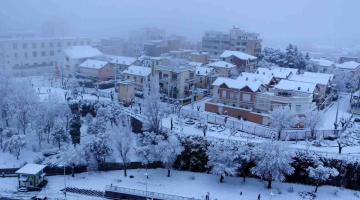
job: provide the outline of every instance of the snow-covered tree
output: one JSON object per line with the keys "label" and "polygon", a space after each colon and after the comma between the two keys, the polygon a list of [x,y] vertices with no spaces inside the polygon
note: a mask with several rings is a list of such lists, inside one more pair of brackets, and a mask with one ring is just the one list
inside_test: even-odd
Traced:
{"label": "snow-covered tree", "polygon": [[159,143],[158,142],[163,140],[163,136],[162,135],[158,135],[153,132],[145,132],[142,134],[137,135],[136,143],[136,147],[134,148],[138,157],[138,158],[145,167],[147,169],[148,164],[152,163],[157,160],[158,156],[155,150],[155,146]]}
{"label": "snow-covered tree", "polygon": [[236,68],[232,68],[229,72],[228,76],[233,79],[236,79],[240,74],[237,68],[235,67]]}
{"label": "snow-covered tree", "polygon": [[283,142],[275,141],[269,141],[262,143],[253,149],[256,166],[251,169],[252,174],[262,177],[268,181],[268,188],[271,188],[272,181],[281,181],[285,180],[285,175],[290,175],[294,172],[294,168],[289,164],[293,161],[292,157],[292,150],[286,146]]}
{"label": "snow-covered tree", "polygon": [[111,115],[109,110],[105,107],[101,107],[97,110],[97,114],[96,117],[90,124],[87,131],[88,134],[93,134],[95,135],[99,133],[106,133],[107,123],[110,119]]}
{"label": "snow-covered tree", "polygon": [[322,126],[323,122],[324,122],[323,117],[323,115],[318,111],[309,110],[307,111],[306,111],[304,116],[299,119],[300,123],[305,127],[303,128],[309,128],[311,132],[311,137],[314,138],[315,138],[315,133],[316,129],[317,129]]}
{"label": "snow-covered tree", "polygon": [[177,158],[181,153],[184,149],[181,144],[178,138],[177,138],[172,132],[167,134],[167,139],[164,139],[160,141],[157,145],[156,149],[157,153],[159,156],[160,160],[168,171],[168,175],[166,176],[170,177],[170,170],[172,169],[173,165]]}
{"label": "snow-covered tree", "polygon": [[262,60],[260,60],[257,65],[259,68],[266,68],[270,69],[275,67],[279,67],[279,66],[273,63],[269,62],[264,59]]}
{"label": "snow-covered tree", "polygon": [[125,124],[119,124],[117,125],[115,124],[112,129],[112,136],[114,140],[115,146],[119,153],[124,167],[124,175],[126,178],[127,174],[127,167],[130,163],[129,154],[131,149],[133,145],[134,140],[133,138],[134,136],[132,130],[130,119],[126,120],[125,119]]}
{"label": "snow-covered tree", "polygon": [[87,144],[87,148],[94,156],[98,163],[105,163],[107,157],[111,156],[113,152],[113,150],[111,147],[108,134],[104,133],[100,133],[95,136],[92,141]]}
{"label": "snow-covered tree", "polygon": [[359,142],[355,137],[354,138],[350,132],[345,132],[341,133],[339,138],[337,140],[339,152],[340,155],[342,152],[342,150],[344,147],[355,146],[359,144]]}
{"label": "snow-covered tree", "polygon": [[61,146],[61,142],[68,142],[70,140],[68,131],[66,131],[64,124],[57,122],[54,126],[52,130],[51,131],[52,138],[55,140],[58,145],[60,151]]}
{"label": "snow-covered tree", "polygon": [[298,118],[295,112],[291,110],[289,106],[281,106],[274,109],[274,110],[269,112],[269,116],[270,126],[273,130],[277,132],[278,136],[277,137],[279,141],[281,138],[281,131],[286,128],[290,128],[295,126],[298,122]]}
{"label": "snow-covered tree", "polygon": [[80,116],[77,112],[76,114],[72,114],[72,116],[69,121],[69,132],[71,136],[73,145],[74,144],[80,144],[80,139],[81,133],[80,129],[82,125],[81,126],[81,121]]}
{"label": "snow-covered tree", "polygon": [[339,173],[335,168],[325,167],[324,166],[320,164],[316,168],[310,167],[309,166],[307,170],[309,174],[309,177],[315,181],[316,187],[315,192],[317,192],[318,188],[319,185],[332,177],[335,177],[339,175]]}
{"label": "snow-covered tree", "polygon": [[25,148],[28,143],[28,142],[25,135],[21,135],[17,134],[18,135],[14,135],[6,142],[6,146],[9,151],[18,158],[16,159],[19,160],[20,153],[23,148]]}
{"label": "snow-covered tree", "polygon": [[24,81],[20,81],[14,86],[22,89],[17,89],[12,98],[13,101],[11,105],[14,114],[13,121],[16,125],[19,130],[22,130],[23,134],[26,134],[26,130],[28,125],[31,121],[32,119],[32,114],[34,113],[34,109],[35,107],[36,109],[39,98],[38,100],[38,95],[28,82]]}
{"label": "snow-covered tree", "polygon": [[75,146],[71,144],[69,144],[63,149],[65,150],[60,153],[60,162],[62,165],[69,166],[86,166],[87,164],[86,156],[85,153],[84,146],[79,145]]}
{"label": "snow-covered tree", "polygon": [[144,102],[145,102],[143,111],[144,110],[143,114],[145,118],[144,123],[144,130],[158,134],[160,133],[161,129],[161,122],[164,116],[164,112],[160,98],[161,97],[158,77],[154,77],[149,81],[145,81],[144,88]]}
{"label": "snow-covered tree", "polygon": [[[41,111],[41,108],[36,114],[36,118],[34,122],[33,123],[34,128],[37,136],[39,148],[39,150],[41,150],[41,146],[43,138],[47,129],[45,116],[44,112]],[[49,133],[50,135],[50,132]],[[48,141],[49,143],[49,140]]]}
{"label": "snow-covered tree", "polygon": [[226,174],[231,175],[236,175],[237,171],[237,170],[240,166],[240,163],[236,160],[239,159],[240,152],[238,148],[232,143],[230,141],[224,140],[226,141],[214,143],[213,145],[209,146],[206,153],[208,157],[208,161],[207,166],[211,168],[211,173],[216,175],[220,175],[220,183],[222,183],[224,178],[225,173]]}
{"label": "snow-covered tree", "polygon": [[70,78],[66,83],[66,88],[68,91],[69,89],[73,98],[76,98],[78,93],[78,89],[80,86],[77,79],[75,78]]}
{"label": "snow-covered tree", "polygon": [[341,91],[346,91],[344,92],[351,91],[356,91],[358,86],[358,82],[355,77],[354,74],[348,71],[342,71],[336,68],[334,68],[326,71],[326,73],[330,73],[335,75],[335,77],[332,82],[332,84],[336,85],[335,88]]}

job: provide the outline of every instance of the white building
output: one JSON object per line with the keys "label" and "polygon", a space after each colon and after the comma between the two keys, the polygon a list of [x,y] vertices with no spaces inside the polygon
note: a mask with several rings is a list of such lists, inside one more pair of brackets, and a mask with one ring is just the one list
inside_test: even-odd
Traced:
{"label": "white building", "polygon": [[8,39],[0,40],[0,68],[10,71],[14,73],[23,73],[24,75],[37,74],[49,72],[53,71],[54,62],[58,56],[61,51],[67,48],[74,46],[78,46],[91,45],[91,38],[27,38],[21,39],[17,38],[15,39]]}
{"label": "white building", "polygon": [[77,72],[78,73],[80,72],[79,65],[88,59],[94,59],[99,56],[102,56],[102,54],[98,49],[90,47],[91,46],[73,46],[71,47],[66,49],[60,52],[55,63],[55,70],[57,74],[60,74],[62,70],[64,74],[64,75],[69,76],[67,75],[75,76]]}
{"label": "white building", "polygon": [[207,66],[211,68],[214,68],[215,72],[213,72],[217,74],[221,77],[228,77],[231,70],[236,69],[236,65],[223,61],[218,61],[208,64]]}

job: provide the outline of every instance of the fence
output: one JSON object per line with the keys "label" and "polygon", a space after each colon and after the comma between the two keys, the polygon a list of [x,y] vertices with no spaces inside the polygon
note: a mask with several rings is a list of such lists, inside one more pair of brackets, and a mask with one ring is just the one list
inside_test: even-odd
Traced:
{"label": "fence", "polygon": [[[181,112],[182,116],[187,117],[192,117],[206,119],[210,123],[224,126],[228,128],[233,128],[239,131],[255,135],[260,137],[269,138],[277,135],[276,131],[264,125],[256,124],[247,121],[237,120],[228,116],[225,123],[225,117],[214,114],[206,114],[202,112],[193,112],[190,110],[186,110],[182,109]],[[302,140],[307,138],[311,138],[311,131],[302,129],[293,129],[289,130],[281,130],[281,139],[286,140],[284,139],[295,140]],[[325,138],[337,137],[344,129],[339,130],[315,130],[315,136],[321,136]]]}
{"label": "fence", "polygon": [[66,187],[66,192],[75,193],[85,195],[91,196],[102,197],[106,194],[102,191],[87,189],[82,189],[74,187]]}
{"label": "fence", "polygon": [[[115,186],[111,186],[107,185],[106,187],[106,191],[110,191],[118,193],[128,194],[138,196],[146,197],[164,200],[201,200],[199,199],[191,198],[173,195],[166,194],[148,191],[146,191],[134,189],[119,187]],[[107,194],[106,197],[108,197]]]}

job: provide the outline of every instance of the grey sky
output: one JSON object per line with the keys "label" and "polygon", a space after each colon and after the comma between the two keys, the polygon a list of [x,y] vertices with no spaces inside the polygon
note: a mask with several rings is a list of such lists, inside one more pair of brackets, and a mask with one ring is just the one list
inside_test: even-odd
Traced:
{"label": "grey sky", "polygon": [[167,33],[175,33],[186,36],[193,41],[200,40],[205,30],[221,30],[225,31],[234,26],[250,31],[259,32],[265,43],[282,41],[283,42],[306,43],[312,41],[329,44],[355,41],[359,42],[360,28],[357,15],[360,4],[360,0],[231,0],[210,0],[206,1],[196,0],[130,0],[124,1],[118,0],[8,0],[0,0],[0,30],[23,30],[29,29],[34,30],[39,29],[44,21],[63,19],[70,24],[70,31],[72,36],[89,36],[97,38],[116,36],[126,37],[129,30],[147,26],[155,26],[164,28]]}

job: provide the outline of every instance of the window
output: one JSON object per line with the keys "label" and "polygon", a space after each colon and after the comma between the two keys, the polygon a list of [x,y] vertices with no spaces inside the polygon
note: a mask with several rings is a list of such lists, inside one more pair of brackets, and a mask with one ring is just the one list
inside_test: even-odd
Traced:
{"label": "window", "polygon": [[32,48],[37,48],[37,47],[36,43],[32,43]]}
{"label": "window", "polygon": [[136,78],[138,77],[134,77],[135,82],[136,82]]}
{"label": "window", "polygon": [[45,48],[45,43],[41,43],[41,48]]}
{"label": "window", "polygon": [[177,79],[177,74],[172,73],[174,74],[172,74],[172,79]]}
{"label": "window", "polygon": [[141,78],[141,83],[143,83],[143,78]]}
{"label": "window", "polygon": [[15,53],[14,56],[15,59],[17,59],[17,53]]}
{"label": "window", "polygon": [[37,57],[37,52],[33,52],[33,57]]}
{"label": "window", "polygon": [[169,75],[167,74],[163,74],[164,79],[165,78],[169,77]]}
{"label": "window", "polygon": [[251,95],[247,94],[243,94],[243,101],[248,102],[252,101],[251,100]]}
{"label": "window", "polygon": [[15,42],[13,45],[13,49],[18,49],[18,46]]}
{"label": "window", "polygon": [[193,78],[194,76],[194,72],[191,72],[190,74],[190,78]]}
{"label": "window", "polygon": [[128,74],[127,79],[130,79],[129,75]]}
{"label": "window", "polygon": [[27,49],[27,44],[25,42],[23,45],[23,49]]}
{"label": "window", "polygon": [[248,44],[246,42],[242,42],[242,46],[246,46]]}
{"label": "window", "polygon": [[62,46],[61,42],[58,42],[57,46],[60,47]]}
{"label": "window", "polygon": [[53,43],[51,41],[49,44],[50,47],[53,47]]}
{"label": "window", "polygon": [[296,105],[296,112],[300,112],[301,108],[301,105]]}
{"label": "window", "polygon": [[231,98],[236,100],[237,99],[237,95],[238,93],[234,91],[232,91],[231,94]]}
{"label": "window", "polygon": [[67,42],[67,46],[71,46],[71,42]]}
{"label": "window", "polygon": [[54,56],[54,51],[50,51],[50,56]]}
{"label": "window", "polygon": [[42,56],[46,56],[46,55],[45,51],[42,51]]}
{"label": "window", "polygon": [[222,90],[222,96],[220,97],[225,98],[226,98],[226,90]]}

